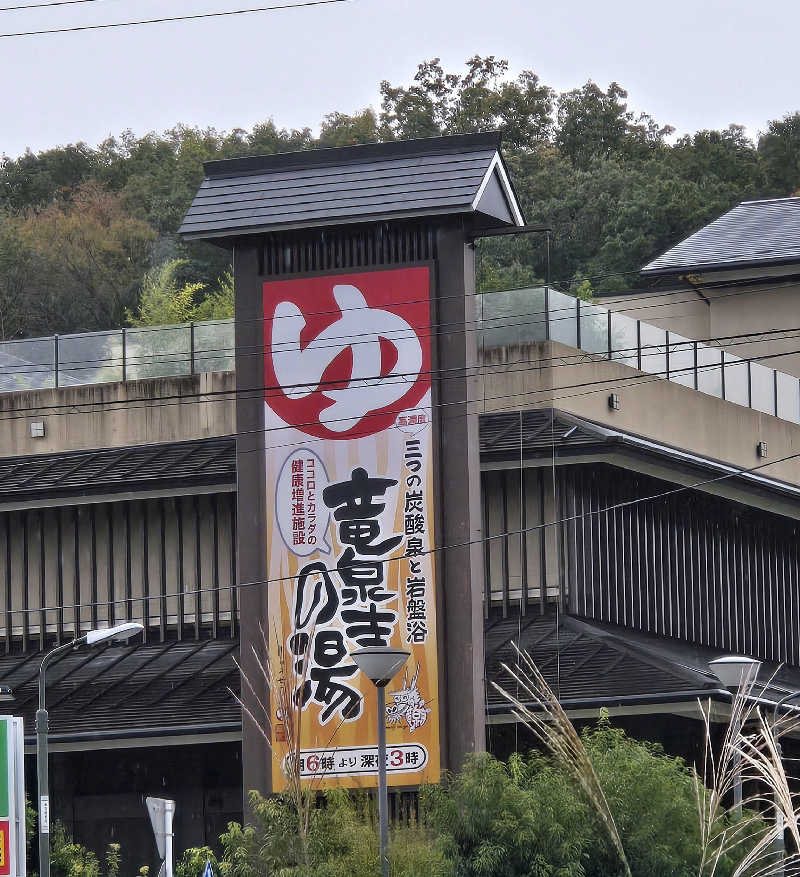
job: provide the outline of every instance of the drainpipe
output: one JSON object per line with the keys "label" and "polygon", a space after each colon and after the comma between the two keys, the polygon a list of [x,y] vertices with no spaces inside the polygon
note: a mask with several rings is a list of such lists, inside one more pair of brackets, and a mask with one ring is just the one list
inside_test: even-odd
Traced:
{"label": "drainpipe", "polygon": [[695,274],[689,274],[685,275],[680,275],[680,279],[687,283],[691,288],[706,305],[708,307],[710,307],[710,301],[706,295],[702,292],[701,285],[700,276]]}

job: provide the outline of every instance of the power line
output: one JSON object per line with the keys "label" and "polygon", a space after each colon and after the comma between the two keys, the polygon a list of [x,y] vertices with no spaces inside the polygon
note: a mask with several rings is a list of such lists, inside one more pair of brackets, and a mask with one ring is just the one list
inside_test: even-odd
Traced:
{"label": "power line", "polygon": [[[263,12],[344,3],[350,0],[301,0],[303,2],[216,12],[194,14],[100,24],[86,25],[18,32],[0,33],[0,39],[53,34],[58,34],[139,26],[153,24],[244,15]],[[82,0],[71,0],[71,2],[82,2]]]}
{"label": "power line", "polygon": [[[625,500],[606,506],[500,533],[448,545],[435,546],[423,552],[421,556],[428,556],[451,550],[469,547],[516,535],[537,531],[648,502],[663,500],[670,496],[743,475],[800,457],[800,451],[750,467],[737,468],[730,472],[645,496]],[[282,583],[295,580],[297,575],[289,575],[245,582],[186,590],[180,592],[125,596],[115,600],[86,602],[53,606],[7,610],[6,615],[54,612],[72,609],[77,612],[84,608],[108,606],[199,595],[205,593],[216,593],[236,589]],[[404,554],[384,559],[383,563],[397,562],[406,559]],[[337,567],[325,567],[321,572],[338,573]]]}
{"label": "power line", "polygon": [[49,0],[49,2],[25,4],[4,7],[0,7],[0,12],[16,11],[23,10],[33,10],[43,8],[64,6],[97,2],[102,2],[102,0]]}
{"label": "power line", "polygon": [[[154,408],[193,403],[228,402],[233,398],[303,386],[308,382],[288,385],[267,385],[164,396],[156,398],[142,397],[113,401],[102,400],[77,404],[73,402],[17,409],[7,416],[0,415],[0,422],[27,419],[33,414],[49,412],[48,417],[87,413],[76,409],[83,408],[111,414],[127,407]],[[426,372],[399,374],[395,378],[412,380],[421,375],[439,376],[439,380],[456,380],[497,370],[504,374],[516,374],[544,366],[551,368],[597,366],[607,362],[628,365],[624,360],[641,349],[644,358],[652,356],[666,356],[666,345],[655,344],[616,350],[610,359],[604,354],[595,354],[585,351],[526,360],[432,369]],[[637,385],[681,374],[708,372],[722,367],[722,362],[679,368],[671,367],[638,375],[605,378],[600,381],[584,381],[558,388],[562,390],[580,388],[597,384],[603,389],[624,381]],[[797,348],[743,358],[725,364],[730,367],[741,367],[745,364],[800,354]],[[492,401],[546,390],[531,391],[527,390],[521,393],[437,403],[432,407],[443,407],[481,401]],[[724,336],[722,340],[740,338],[744,340],[733,341],[726,347],[734,347],[740,344],[756,344],[769,342],[770,338],[753,339],[751,332],[739,336]],[[781,333],[780,340],[796,340],[800,335],[785,333],[800,332],[799,327],[795,329],[776,329],[769,332]],[[357,380],[378,380],[385,376],[376,375],[362,377]],[[319,385],[340,384],[336,379]],[[457,372],[451,376],[443,372]],[[572,397],[561,397],[554,395],[552,399]],[[687,342],[675,342],[682,345]]]}
{"label": "power line", "polygon": [[[119,368],[129,365],[134,367],[138,364],[180,362],[185,362],[194,356],[196,361],[206,359],[218,359],[214,354],[231,354],[235,348],[207,348],[201,351],[176,351],[162,355],[151,355],[115,357],[94,359],[84,359],[74,363],[60,361],[59,369],[68,375],[83,370],[91,370],[101,366],[112,368]],[[486,318],[480,318],[473,321],[453,321],[449,323],[432,324],[424,333],[414,333],[417,337],[426,338],[435,337],[450,333],[441,329],[445,326],[466,326],[464,333],[477,333],[556,323],[563,321],[577,321],[577,313],[571,303],[569,307],[553,307],[540,319],[517,322],[497,322],[505,317],[489,318],[491,325],[486,325]],[[770,335],[778,335],[780,340],[791,340],[794,336],[787,333],[800,331],[800,327],[786,327],[788,328],[760,330],[736,334],[696,339],[686,339],[670,331],[672,338],[678,337],[682,340],[665,343],[640,344],[636,347],[617,348],[612,351],[615,359],[626,359],[619,354],[636,353],[638,349],[646,350],[670,347],[692,343],[730,347],[734,347],[740,344],[756,344],[771,340],[763,336]],[[39,374],[53,374],[54,366],[45,366],[41,367],[37,365],[30,368],[20,368],[13,374],[27,376]],[[373,342],[369,340],[359,341],[350,335],[330,336],[329,341],[348,341],[348,346]],[[253,351],[252,355],[260,355],[273,349],[272,345],[259,345],[249,346]],[[539,316],[543,311],[536,311],[505,315],[512,319],[527,316]],[[535,360],[528,360],[524,362],[539,364],[552,360],[564,360],[563,355]],[[306,317],[336,314],[340,311],[327,310],[307,313]],[[153,327],[149,331],[159,331],[172,332],[177,327]],[[667,305],[657,304],[641,306],[637,311],[652,307],[663,307]],[[369,306],[360,306],[356,308],[346,308],[343,312],[363,310]],[[407,300],[398,304],[404,305],[418,303],[424,300]],[[30,339],[30,343],[41,341],[53,341],[52,336],[41,339]],[[62,406],[46,406],[30,410],[41,411]],[[332,343],[320,346],[320,349],[339,346]],[[567,315],[558,317],[552,315],[568,310]],[[493,366],[480,366],[477,368],[500,367],[505,364],[498,364]],[[612,332],[613,330],[613,315],[619,311],[608,311],[612,316]],[[261,318],[250,320],[241,322],[261,322]],[[582,355],[602,355],[584,351]],[[673,313],[669,316],[673,319],[682,315]],[[744,292],[727,294],[731,296],[745,294]],[[666,330],[653,326],[654,330],[668,332]],[[431,375],[444,370],[439,369],[431,371]],[[547,340],[531,338],[530,342]],[[239,351],[247,350],[247,347],[239,346]],[[93,382],[88,382],[80,386],[91,386]],[[56,389],[42,387],[30,389]],[[15,344],[24,343],[16,341],[7,343]],[[789,351],[779,355],[791,355]],[[190,398],[184,394],[181,399]],[[591,318],[591,312],[586,317]],[[97,383],[112,383],[111,381]],[[210,394],[200,394],[206,397]],[[372,376],[376,379],[380,376]]]}
{"label": "power line", "polygon": [[[610,389],[635,389],[656,381],[663,381],[667,376],[667,371],[614,378],[608,378],[597,381],[585,381],[559,388],[561,390],[579,390],[590,386],[581,392],[567,393],[554,393],[551,388],[542,388],[535,390],[526,390],[516,393],[508,393],[474,399],[464,399],[452,400],[446,403],[432,403],[429,408],[446,408],[490,401],[518,400],[519,398],[550,393],[548,397],[538,401],[534,400],[531,404],[535,410],[541,402],[552,403],[567,399],[577,398]],[[293,429],[302,431],[302,427],[317,424],[310,422],[300,424],[258,428],[249,430],[242,430],[211,437],[215,438],[233,438],[241,436],[267,434]],[[327,439],[305,434],[300,440],[276,444],[272,444],[267,448],[252,448],[241,452],[246,453],[311,446]],[[519,401],[503,406],[497,406],[487,412],[470,412],[448,415],[449,419],[456,419],[462,417],[499,414],[510,411],[515,412],[521,410]],[[261,387],[245,390],[216,391],[226,397],[213,399],[208,401],[231,401],[238,393],[251,392],[261,395]],[[73,459],[94,456],[100,451],[108,448],[68,451]],[[800,353],[799,349],[782,353],[766,354],[759,358],[764,359]],[[691,366],[684,369],[670,369],[669,375],[690,371],[695,367]],[[185,397],[176,396],[174,401],[165,403],[164,407],[181,404],[180,399]],[[379,413],[366,413],[364,420],[384,416]],[[56,416],[80,412],[62,411],[50,416]],[[8,420],[25,419],[22,415],[4,419]],[[700,372],[716,366],[699,367]],[[597,364],[598,360],[591,360],[586,363]],[[120,404],[128,404],[127,400],[120,400]],[[19,457],[21,465],[24,461],[25,457]],[[204,394],[193,394],[193,399]],[[393,425],[387,429],[400,429]],[[604,359],[600,363],[611,362]],[[760,411],[756,407],[749,410]],[[772,461],[769,465],[779,461]]]}

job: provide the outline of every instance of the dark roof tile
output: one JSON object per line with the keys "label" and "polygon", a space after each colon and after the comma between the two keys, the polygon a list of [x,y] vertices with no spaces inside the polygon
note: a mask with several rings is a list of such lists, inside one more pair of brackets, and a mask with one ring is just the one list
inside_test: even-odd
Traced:
{"label": "dark roof tile", "polygon": [[716,220],[701,229],[646,265],[642,270],[643,274],[663,274],[787,263],[800,261],[800,197],[743,202]]}
{"label": "dark roof tile", "polygon": [[485,189],[484,183],[494,175],[503,195],[508,222],[522,224],[521,214],[499,152],[499,137],[495,134],[480,134],[302,152],[206,163],[206,176],[187,213],[179,232],[189,237],[210,238],[231,236],[248,232],[450,213],[481,213],[482,192],[486,191],[487,215],[497,224],[496,188]]}

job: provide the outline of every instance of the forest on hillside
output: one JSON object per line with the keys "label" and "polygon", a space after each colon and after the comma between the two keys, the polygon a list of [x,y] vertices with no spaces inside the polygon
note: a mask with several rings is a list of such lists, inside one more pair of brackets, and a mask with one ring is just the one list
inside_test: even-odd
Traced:
{"label": "forest on hillside", "polygon": [[[586,294],[640,287],[637,271],[645,262],[742,200],[790,195],[800,189],[800,111],[772,121],[754,143],[739,124],[676,138],[672,127],[628,108],[626,90],[614,82],[605,91],[593,82],[558,94],[529,69],[513,77],[505,60],[475,55],[460,72],[445,72],[438,59],[421,63],[409,85],[380,84],[380,109],[326,115],[315,137],[311,129],[285,130],[269,119],[251,129],[222,132],[179,125],[167,132],[138,137],[128,130],[93,147],[80,143],[2,159],[0,166],[0,340],[43,335],[230,315],[233,295],[226,250],[180,240],[175,232],[203,176],[202,162],[210,159],[500,129],[510,170],[528,222],[552,225],[551,279],[560,289]],[[544,242],[535,235],[485,241],[479,253],[479,283],[482,289],[510,288],[543,280],[546,268]]]}

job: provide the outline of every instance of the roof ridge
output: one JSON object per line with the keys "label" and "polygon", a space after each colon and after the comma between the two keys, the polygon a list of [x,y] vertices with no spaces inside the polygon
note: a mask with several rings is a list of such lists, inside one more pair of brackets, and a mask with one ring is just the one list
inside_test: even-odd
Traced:
{"label": "roof ridge", "polygon": [[284,169],[301,169],[327,166],[338,163],[352,163],[404,156],[424,156],[450,151],[471,151],[479,149],[501,149],[501,133],[497,130],[488,132],[450,135],[435,137],[359,144],[341,147],[332,147],[213,160],[204,162],[205,177],[220,177]]}
{"label": "roof ridge", "polygon": [[795,201],[800,202],[800,195],[779,197],[747,200],[740,202],[737,206],[771,203],[776,202],[780,202]]}

